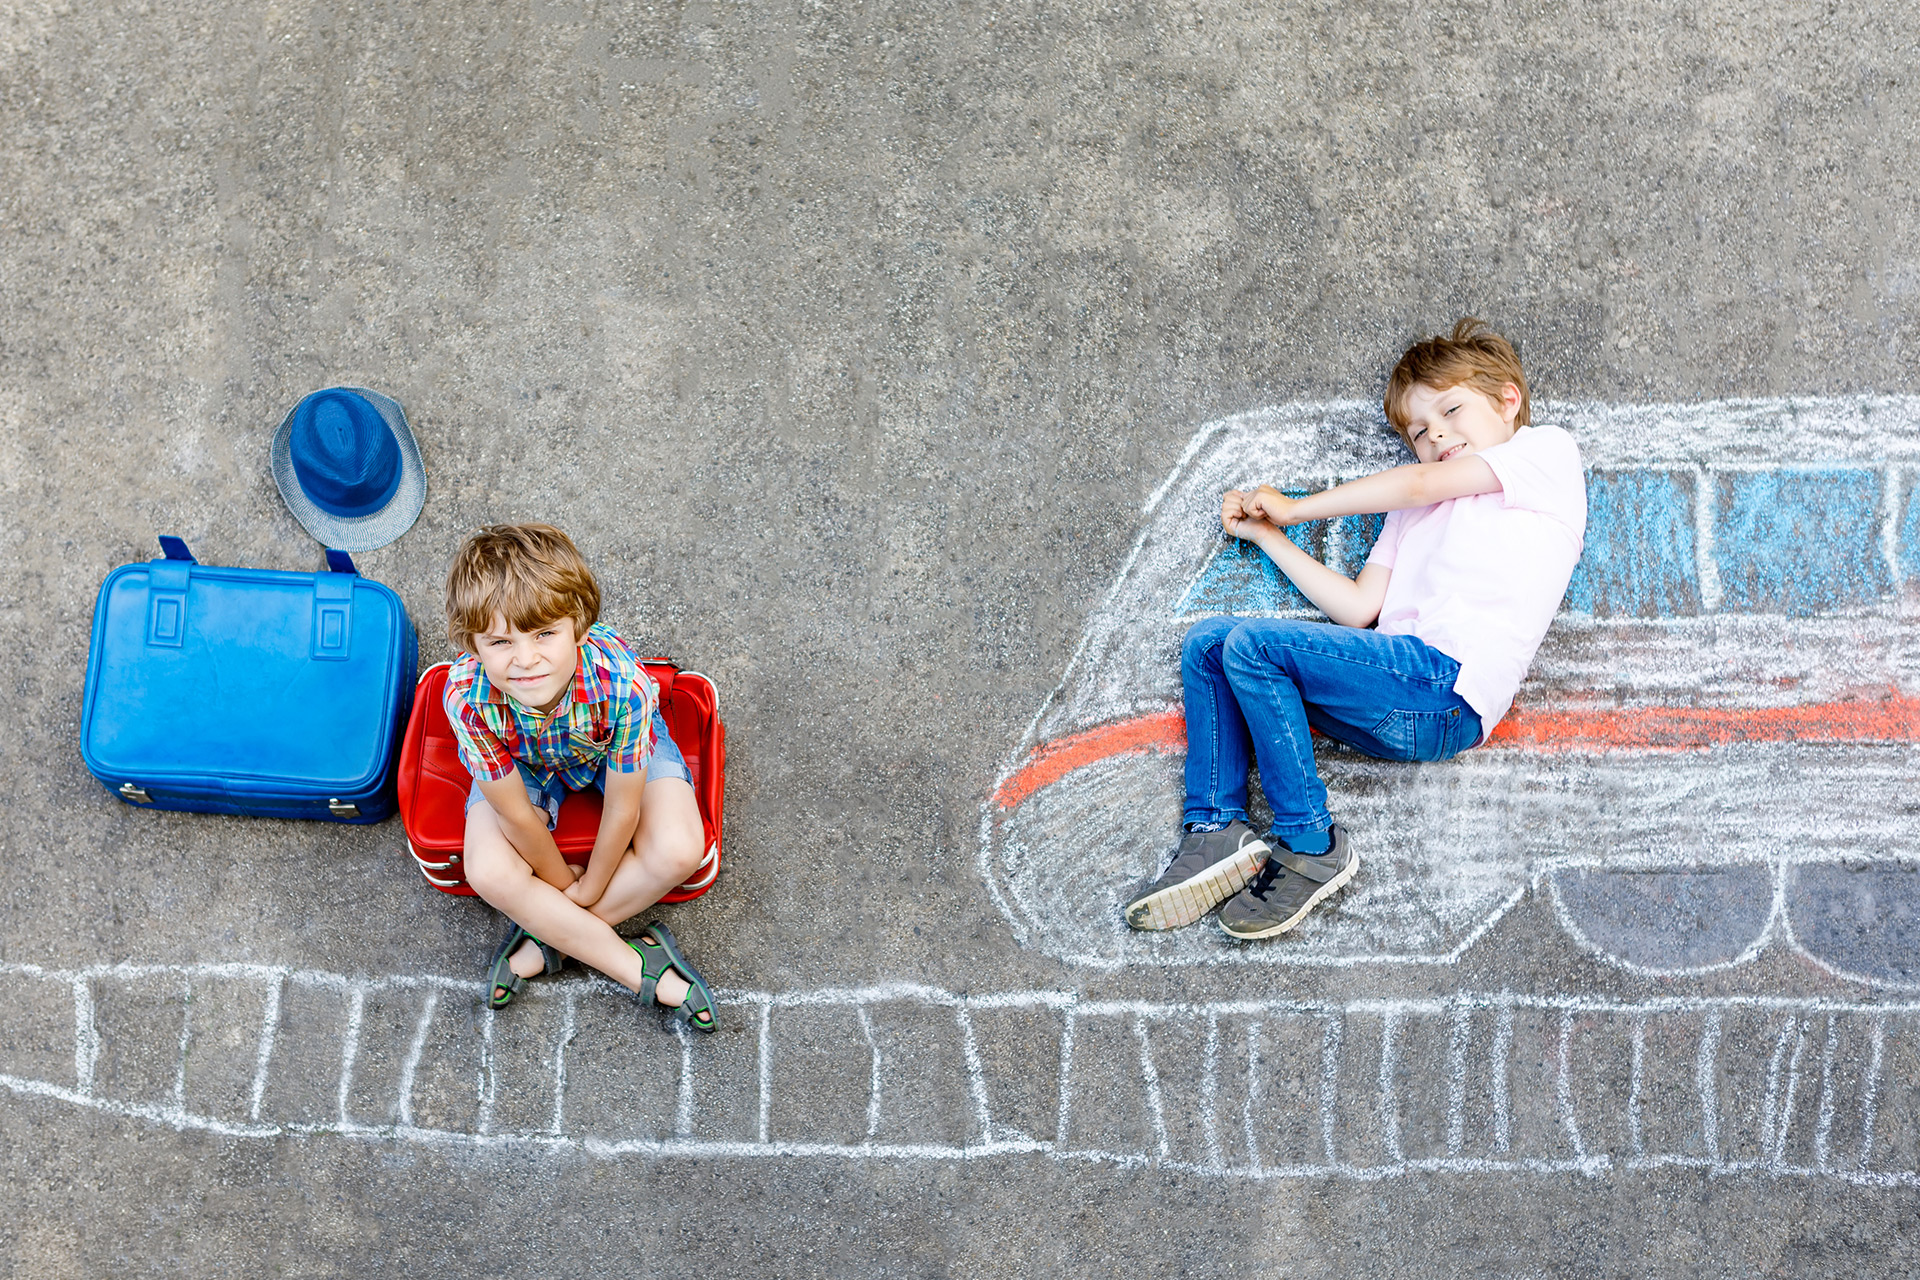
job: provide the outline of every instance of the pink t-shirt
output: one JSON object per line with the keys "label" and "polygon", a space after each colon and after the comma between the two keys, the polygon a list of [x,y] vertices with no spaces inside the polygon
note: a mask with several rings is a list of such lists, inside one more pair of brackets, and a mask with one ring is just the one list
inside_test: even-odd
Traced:
{"label": "pink t-shirt", "polygon": [[1393,570],[1376,626],[1379,633],[1414,635],[1462,664],[1454,688],[1480,717],[1484,735],[1490,734],[1507,710],[1559,606],[1582,549],[1587,511],[1584,476],[1576,442],[1560,427],[1536,426],[1520,428],[1509,441],[1479,453],[1500,480],[1501,490],[1389,513],[1368,561]]}

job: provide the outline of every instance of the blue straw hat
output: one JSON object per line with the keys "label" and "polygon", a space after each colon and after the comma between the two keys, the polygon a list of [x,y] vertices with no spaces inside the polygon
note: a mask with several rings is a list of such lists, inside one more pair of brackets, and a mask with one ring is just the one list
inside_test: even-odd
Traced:
{"label": "blue straw hat", "polygon": [[357,386],[320,389],[302,399],[278,426],[271,445],[271,469],[284,500],[298,521],[325,546],[347,551],[368,551],[394,541],[414,523],[424,505],[426,478],[417,445],[397,400]]}

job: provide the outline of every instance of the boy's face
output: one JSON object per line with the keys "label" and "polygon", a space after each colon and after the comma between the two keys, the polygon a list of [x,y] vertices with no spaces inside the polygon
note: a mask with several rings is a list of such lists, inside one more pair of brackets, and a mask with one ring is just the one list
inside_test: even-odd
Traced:
{"label": "boy's face", "polygon": [[501,615],[495,615],[487,631],[472,636],[476,656],[489,680],[520,703],[540,712],[551,710],[564,695],[578,668],[579,654],[575,620],[567,616],[527,632],[511,627]]}
{"label": "boy's face", "polygon": [[1520,394],[1516,385],[1507,383],[1498,402],[1468,386],[1460,385],[1439,389],[1416,383],[1407,393],[1405,402],[1408,418],[1406,437],[1420,461],[1426,463],[1468,456],[1512,439],[1520,406]]}

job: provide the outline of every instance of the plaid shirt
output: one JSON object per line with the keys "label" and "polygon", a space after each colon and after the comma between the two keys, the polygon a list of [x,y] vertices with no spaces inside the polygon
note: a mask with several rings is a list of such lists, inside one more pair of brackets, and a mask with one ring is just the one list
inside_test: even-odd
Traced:
{"label": "plaid shirt", "polygon": [[544,717],[493,686],[473,654],[464,654],[453,663],[444,688],[444,705],[464,765],[477,780],[495,781],[515,773],[515,761],[525,765],[543,785],[557,775],[570,790],[582,790],[593,784],[603,759],[610,772],[632,773],[644,770],[654,749],[653,720],[658,704],[657,688],[622,639],[607,625],[595,623],[580,643],[578,668],[565,696]]}

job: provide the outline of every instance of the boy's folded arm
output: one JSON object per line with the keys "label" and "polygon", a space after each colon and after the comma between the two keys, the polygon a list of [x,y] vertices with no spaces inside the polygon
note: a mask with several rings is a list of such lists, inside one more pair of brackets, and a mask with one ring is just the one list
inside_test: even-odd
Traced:
{"label": "boy's folded arm", "polygon": [[635,837],[646,776],[644,768],[633,772],[621,772],[610,768],[606,774],[602,814],[594,845],[579,887],[580,896],[589,901],[598,901]]}
{"label": "boy's folded arm", "polygon": [[495,780],[476,779],[483,796],[499,820],[503,834],[539,878],[563,891],[574,882],[574,877],[545,823],[543,818],[528,799],[524,784],[516,772]]}
{"label": "boy's folded arm", "polygon": [[588,864],[575,891],[576,900],[589,905],[600,897],[636,837],[649,757],[653,748],[652,722],[658,706],[656,688],[644,671],[636,671],[630,688],[617,698],[611,712],[613,734],[603,759],[605,767],[602,816]]}
{"label": "boy's folded arm", "polygon": [[1292,542],[1281,530],[1263,522],[1248,528],[1247,534],[1301,592],[1333,622],[1350,627],[1368,627],[1378,618],[1391,572],[1387,566],[1368,564],[1354,580],[1328,567]]}
{"label": "boy's folded arm", "polygon": [[1259,490],[1258,505],[1277,523],[1290,525],[1351,515],[1380,513],[1426,506],[1456,498],[1499,491],[1503,486],[1490,464],[1478,456],[1470,455],[1443,462],[1406,464],[1296,499],[1283,499],[1284,508],[1276,512],[1266,485]]}

